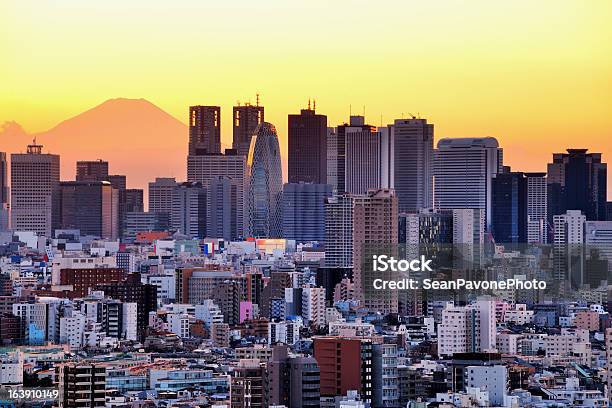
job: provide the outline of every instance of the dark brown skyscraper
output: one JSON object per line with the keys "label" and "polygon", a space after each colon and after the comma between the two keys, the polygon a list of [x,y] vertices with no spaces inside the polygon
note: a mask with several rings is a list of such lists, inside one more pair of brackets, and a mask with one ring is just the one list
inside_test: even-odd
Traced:
{"label": "dark brown skyscraper", "polygon": [[299,115],[291,113],[288,117],[288,157],[289,183],[309,182],[319,184],[326,184],[327,174],[327,116],[316,114],[314,109],[303,109]]}
{"label": "dark brown skyscraper", "polygon": [[258,125],[264,121],[264,106],[246,104],[241,106],[233,106],[233,149],[236,149],[238,154],[241,155],[248,156],[251,139]]}
{"label": "dark brown skyscraper", "polygon": [[109,162],[101,160],[96,161],[77,161],[76,168],[76,181],[107,181],[109,173]]}
{"label": "dark brown skyscraper", "polygon": [[189,155],[217,154],[221,152],[220,115],[220,106],[201,106],[191,106],[189,110]]}

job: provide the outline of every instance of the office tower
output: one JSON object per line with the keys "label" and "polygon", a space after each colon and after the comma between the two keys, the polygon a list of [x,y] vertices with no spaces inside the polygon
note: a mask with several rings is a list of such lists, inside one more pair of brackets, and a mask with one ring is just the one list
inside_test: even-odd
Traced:
{"label": "office tower", "polygon": [[60,229],[79,229],[82,235],[90,235],[107,239],[117,239],[119,235],[119,208],[118,191],[112,187],[108,181],[68,181],[60,183]]}
{"label": "office tower", "polygon": [[555,280],[562,281],[568,280],[573,286],[578,287],[583,283],[583,268],[585,252],[584,249],[584,229],[587,218],[580,210],[567,210],[565,214],[557,215],[553,215],[553,234],[554,266]]}
{"label": "office tower", "polygon": [[224,176],[219,176],[211,180],[208,187],[207,210],[207,237],[216,238],[222,238],[226,240],[236,240],[243,234],[238,228],[238,219],[237,215],[238,209],[238,188],[231,178]]}
{"label": "office tower", "polygon": [[302,182],[320,184],[325,184],[327,177],[327,117],[324,115],[316,114],[314,108],[310,110],[310,101],[308,109],[302,109],[299,115],[295,114],[288,115],[288,179],[289,183],[298,183]]}
{"label": "office tower", "polygon": [[372,340],[368,338],[324,337],[314,337],[314,356],[320,368],[320,397],[333,397],[347,394],[348,390],[357,390],[364,400],[370,402],[372,398]]}
{"label": "office tower", "polygon": [[265,378],[266,392],[266,397],[265,406],[283,405],[283,406],[300,408],[320,406],[320,393],[319,389],[320,375],[320,371],[317,362],[313,357],[291,356],[288,355],[288,349],[286,345],[277,345],[272,350],[272,355],[269,360]]}
{"label": "office tower", "polygon": [[433,124],[428,124],[426,119],[413,119],[401,119],[395,120],[392,126],[394,145],[394,187],[398,200],[399,212],[417,211],[423,208],[428,208],[432,206],[433,200],[433,148],[434,128]]}
{"label": "office tower", "polygon": [[369,189],[386,188],[392,188],[394,175],[393,166],[394,157],[393,146],[393,139],[388,128],[377,129],[373,126],[365,124],[364,116],[350,116],[350,123],[338,126],[336,130],[336,166],[337,188],[338,193],[365,194]]}
{"label": "office tower", "polygon": [[190,106],[189,111],[189,155],[212,154],[216,154],[221,152],[220,113],[220,106],[198,106]]}
{"label": "office tower", "polygon": [[50,237],[59,220],[59,190],[60,168],[60,155],[42,153],[42,145],[33,144],[28,146],[26,154],[11,154],[11,228],[17,231],[33,231],[38,234]]}
{"label": "office tower", "polygon": [[235,149],[238,155],[248,156],[252,138],[258,126],[264,122],[264,107],[258,105],[254,106],[249,104],[234,106],[233,109],[233,141],[232,148]]}
{"label": "office tower", "polygon": [[326,182],[331,185],[333,190],[337,192],[338,186],[338,145],[337,147],[338,140],[337,133],[337,129],[332,127],[327,127],[327,161]]}
{"label": "office tower", "polygon": [[107,181],[109,173],[109,165],[108,161],[100,160],[94,161],[77,161],[76,166],[76,181]]}
{"label": "office tower", "polygon": [[283,237],[286,239],[296,240],[296,242],[305,242],[314,241],[323,242],[325,238],[325,200],[332,195],[332,190],[331,186],[327,184],[308,184],[302,183],[296,184],[290,183],[284,185],[282,194],[283,204],[282,214],[283,218]]}
{"label": "office tower", "polygon": [[492,184],[492,225],[491,232],[496,243],[523,244],[527,242],[527,215],[528,193],[527,179],[523,172],[506,172],[498,173],[494,178]]}
{"label": "office tower", "polygon": [[282,173],[279,143],[275,127],[271,123],[263,122],[258,126],[252,139],[248,159],[248,209],[249,235],[253,237],[266,238],[282,238]]}
{"label": "office tower", "polygon": [[142,189],[125,189],[125,205],[124,210],[126,214],[130,212],[144,212],[144,193]]}
{"label": "office tower", "polygon": [[367,277],[362,275],[365,259],[371,259],[371,254],[378,254],[381,247],[385,247],[392,252],[398,243],[398,202],[393,190],[385,189],[367,191],[367,195],[354,197],[353,214],[353,279],[357,296],[366,308],[383,314],[398,313],[397,291],[386,291],[376,294],[372,292],[372,283]]}
{"label": "office tower", "polygon": [[177,183],[175,178],[156,178],[154,182],[150,182],[148,186],[148,208],[149,212],[158,213],[165,213],[170,214],[172,207],[172,195]]}
{"label": "office tower", "polygon": [[548,164],[548,214],[550,223],[554,216],[563,214],[568,210],[579,210],[585,215],[587,220],[606,220],[607,180],[607,164],[602,162],[601,153],[587,153],[587,149],[567,149],[567,153],[553,153],[553,162]]}
{"label": "office tower", "polygon": [[207,195],[206,190],[201,183],[189,182],[177,184],[172,194],[172,206],[170,214],[170,218],[171,228],[182,234],[190,238],[202,238],[206,237],[206,203]]}
{"label": "office tower", "polygon": [[527,243],[539,243],[544,244],[548,242],[548,225],[547,210],[548,206],[547,197],[547,177],[546,173],[524,173],[527,180]]}
{"label": "office tower", "polygon": [[[212,219],[211,231],[208,236],[215,237],[221,237],[220,232],[223,224],[224,238],[229,233],[233,240],[245,237],[245,189],[247,172],[246,157],[239,155],[232,149],[226,149],[225,154],[188,156],[187,169],[187,178],[189,182],[199,182],[210,191],[215,201],[210,203],[208,219]],[[221,199],[225,204],[229,202],[236,207],[219,207]],[[222,186],[227,180],[232,185],[230,190]],[[226,217],[228,210],[232,218],[228,219],[222,218],[222,225],[220,217]],[[215,191],[211,191],[211,182],[215,180]],[[234,189],[235,191],[235,205],[234,202]],[[226,193],[230,195],[222,195]]]}
{"label": "office tower", "polygon": [[[598,259],[606,261],[608,270],[612,272],[612,221],[586,221],[584,230],[585,232],[585,247],[586,253],[592,257],[596,255]],[[608,275],[607,273],[603,279],[607,279]]]}
{"label": "office tower", "polygon": [[67,363],[59,366],[59,406],[62,408],[106,407],[106,370],[105,366],[82,362],[83,363]]}
{"label": "office tower", "polygon": [[113,187],[114,188],[118,190],[126,190],[127,188],[126,176],[124,175],[108,175],[106,179],[110,182]]}
{"label": "office tower", "polygon": [[129,241],[135,239],[137,234],[141,232],[151,232],[168,231],[170,227],[170,214],[166,213],[156,213],[148,211],[150,212],[132,212],[126,213],[126,217],[123,235],[123,239]]}
{"label": "office tower", "polygon": [[453,216],[453,242],[455,249],[460,252],[455,256],[457,262],[456,267],[463,270],[468,269],[476,269],[480,268],[483,258],[484,244],[485,220],[485,211],[482,209],[456,209],[452,210]]}
{"label": "office tower", "polygon": [[407,244],[424,250],[427,245],[442,244],[453,244],[453,212],[449,210],[422,209],[417,213],[403,213],[399,214],[398,232],[398,242],[402,244]]}
{"label": "office tower", "polygon": [[492,218],[492,179],[503,170],[503,152],[495,138],[486,137],[484,138],[464,138],[442,139],[438,142],[437,149],[434,153],[434,207],[438,209],[481,209],[485,211],[486,227],[490,229]]}
{"label": "office tower", "polygon": [[325,266],[329,268],[338,268],[350,271],[353,267],[353,196],[346,195],[334,195],[326,200],[325,207]]}
{"label": "office tower", "polygon": [[9,226],[9,197],[7,156],[5,152],[0,152],[0,231],[7,230]]}

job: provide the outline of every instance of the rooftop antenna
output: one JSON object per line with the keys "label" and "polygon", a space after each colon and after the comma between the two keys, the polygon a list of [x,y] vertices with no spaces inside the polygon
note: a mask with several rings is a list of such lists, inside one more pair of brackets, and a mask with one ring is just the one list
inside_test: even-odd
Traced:
{"label": "rooftop antenna", "polygon": [[308,110],[311,110],[311,100],[309,97],[308,102]]}
{"label": "rooftop antenna", "polygon": [[352,116],[352,106],[350,103],[349,108],[349,116]]}
{"label": "rooftop antenna", "polygon": [[313,99],[313,111],[316,110],[316,99]]}
{"label": "rooftop antenna", "polygon": [[258,108],[259,104],[259,96],[260,96],[258,92],[256,95],[256,105]]}

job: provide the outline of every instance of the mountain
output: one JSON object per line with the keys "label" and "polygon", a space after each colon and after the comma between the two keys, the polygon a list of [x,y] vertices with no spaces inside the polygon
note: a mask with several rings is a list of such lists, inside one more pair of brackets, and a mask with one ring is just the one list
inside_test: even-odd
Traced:
{"label": "mountain", "polygon": [[144,99],[134,99],[119,98],[108,100],[99,105],[65,121],[46,131],[30,135],[16,122],[7,122],[0,129],[0,150],[11,153],[24,152],[27,144],[31,143],[35,136],[37,143],[44,145],[43,151],[61,155],[61,180],[73,180],[75,176],[76,160],[108,160],[110,173],[127,175],[128,188],[142,188],[146,191],[148,182],[159,176],[171,176],[185,181],[186,173],[186,160],[188,140],[188,129],[186,125],[150,102]]}

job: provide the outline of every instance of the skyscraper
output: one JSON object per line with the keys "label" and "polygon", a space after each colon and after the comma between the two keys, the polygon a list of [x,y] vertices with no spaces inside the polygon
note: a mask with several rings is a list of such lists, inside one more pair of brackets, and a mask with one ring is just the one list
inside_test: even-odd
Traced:
{"label": "skyscraper", "polygon": [[236,150],[238,155],[248,156],[251,143],[251,139],[255,132],[258,126],[264,122],[264,107],[258,105],[254,106],[249,104],[234,106],[233,109],[233,142],[232,147]]}
{"label": "skyscraper", "polygon": [[392,126],[394,143],[394,188],[396,192],[400,212],[413,211],[431,207],[433,200],[433,146],[434,128],[433,124],[428,124],[426,119],[413,119],[401,119],[395,120]]}
{"label": "skyscraper", "polygon": [[248,203],[249,235],[253,237],[270,238],[282,238],[282,172],[280,152],[278,137],[274,125],[264,121],[257,128],[251,142],[248,159]]}
{"label": "skyscraper", "polygon": [[11,228],[18,231],[33,231],[44,236],[51,236],[52,230],[56,227],[59,220],[59,190],[60,168],[60,155],[42,153],[42,145],[34,144],[27,147],[27,154],[11,154]]}
{"label": "skyscraper", "polygon": [[606,220],[607,179],[607,164],[602,162],[600,153],[587,153],[587,149],[567,149],[567,153],[553,153],[553,162],[548,164],[548,212],[549,222],[552,222],[555,215],[563,214],[568,210],[579,210],[585,215],[587,220]]}
{"label": "skyscraper", "polygon": [[234,228],[230,226],[232,239],[243,238],[245,234],[245,228],[247,223],[245,219],[245,205],[247,174],[246,156],[238,155],[235,149],[226,149],[225,154],[211,154],[195,156],[189,155],[187,161],[187,178],[189,182],[199,182],[206,188],[210,190],[211,182],[222,177],[228,179],[232,187],[232,192],[235,188],[235,208],[220,208],[218,199],[226,203],[228,199],[233,200],[233,196],[229,197],[222,195],[226,193],[234,194],[217,185],[209,198],[215,200],[208,209],[209,217],[219,220],[220,216],[226,217],[228,210],[232,218],[227,220],[223,219],[222,223],[212,224],[210,233],[215,232],[211,237],[220,237],[221,225],[226,225],[223,228],[224,234],[228,233],[227,226],[236,224]]}
{"label": "skyscraper", "polygon": [[76,166],[76,181],[107,181],[109,173],[109,162],[101,160],[96,161],[77,161]]}
{"label": "skyscraper", "polygon": [[206,235],[206,190],[201,183],[191,182],[187,182],[176,185],[172,194],[172,205],[170,215],[171,228],[191,238],[204,238]]}
{"label": "skyscraper", "polygon": [[492,197],[492,226],[491,230],[494,238],[497,243],[510,243],[515,244],[527,242],[527,211],[528,191],[527,180],[523,172],[505,172],[497,174],[493,180],[492,186],[493,190]]}
{"label": "skyscraper", "polygon": [[283,207],[282,211],[283,219],[283,238],[302,242],[317,241],[323,242],[325,238],[325,202],[332,192],[331,186],[327,184],[297,183],[288,183],[283,186]]}
{"label": "skyscraper", "polygon": [[548,243],[548,237],[547,198],[547,177],[546,173],[541,172],[539,173],[525,173],[527,181],[527,226],[528,230],[527,235],[527,239],[528,243]]}
{"label": "skyscraper", "polygon": [[202,106],[198,105],[189,107],[189,155],[212,154],[221,153],[220,113],[220,106]]}
{"label": "skyscraper", "polygon": [[130,212],[144,212],[144,198],[143,200],[144,193],[142,189],[126,189],[125,192],[125,210],[124,208],[126,214]]}
{"label": "skyscraper", "polygon": [[385,291],[378,296],[364,296],[365,293],[372,294],[365,287],[371,283],[366,281],[362,275],[364,259],[369,259],[370,251],[374,250],[381,246],[393,249],[398,243],[398,202],[393,190],[387,189],[369,190],[367,195],[354,196],[353,215],[353,278],[357,294],[366,308],[386,314],[397,313],[398,309],[397,291]]}
{"label": "skyscraper", "polygon": [[298,183],[302,182],[320,184],[325,184],[327,176],[327,117],[324,115],[316,114],[314,109],[310,109],[310,102],[308,109],[302,109],[299,115],[295,114],[288,115],[288,179],[289,183]]}
{"label": "skyscraper", "polygon": [[490,229],[492,217],[492,179],[503,170],[503,152],[495,138],[489,137],[483,138],[464,138],[442,139],[438,142],[437,149],[434,153],[434,207],[438,209],[481,209],[485,211],[486,227]]}
{"label": "skyscraper", "polygon": [[60,228],[65,229],[79,229],[82,235],[90,235],[108,239],[117,239],[119,235],[119,208],[118,191],[112,187],[108,181],[67,181],[60,183]]}
{"label": "skyscraper", "polygon": [[369,189],[386,188],[392,188],[394,175],[393,166],[394,157],[393,148],[393,139],[390,134],[390,129],[386,127],[377,130],[374,126],[366,125],[364,116],[350,116],[350,123],[338,126],[335,133],[336,143],[336,165],[337,189],[338,193],[366,194]]}
{"label": "skyscraper", "polygon": [[9,194],[7,166],[7,157],[5,152],[0,152],[0,231],[8,230],[9,224]]}
{"label": "skyscraper", "polygon": [[175,178],[156,178],[154,182],[150,182],[148,186],[148,198],[149,202],[148,211],[154,213],[163,213],[170,214],[172,207],[172,195],[177,183]]}
{"label": "skyscraper", "polygon": [[329,268],[337,268],[341,269],[352,270],[353,264],[353,197],[347,194],[342,195],[337,195],[327,198],[325,205],[325,266]]}
{"label": "skyscraper", "polygon": [[[236,240],[243,235],[243,231],[238,229],[238,202],[242,203],[242,198],[238,199],[239,190],[237,185],[233,183],[231,178],[226,176],[218,176],[209,181],[208,187],[207,208],[207,236],[213,238],[222,238],[228,240]],[[242,188],[240,192],[242,196]]]}

